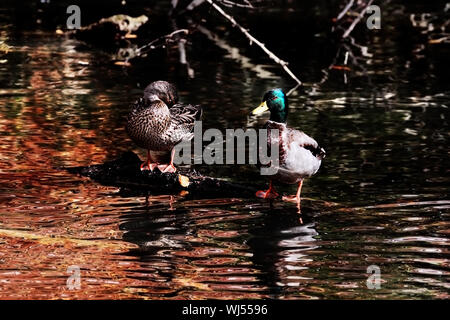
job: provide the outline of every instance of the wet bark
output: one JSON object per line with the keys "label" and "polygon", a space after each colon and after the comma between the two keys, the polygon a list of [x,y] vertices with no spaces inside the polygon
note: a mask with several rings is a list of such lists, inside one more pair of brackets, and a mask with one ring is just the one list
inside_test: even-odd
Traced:
{"label": "wet bark", "polygon": [[100,164],[83,167],[72,167],[66,169],[71,173],[78,174],[89,178],[103,185],[114,186],[120,187],[123,193],[132,194],[178,194],[182,193],[197,198],[232,197],[247,198],[251,198],[255,197],[256,187],[234,183],[212,177],[205,176],[194,170],[181,168],[175,173],[161,173],[157,168],[152,172],[147,170],[142,172],[139,167],[142,162],[136,154],[132,152],[126,152],[118,159]]}

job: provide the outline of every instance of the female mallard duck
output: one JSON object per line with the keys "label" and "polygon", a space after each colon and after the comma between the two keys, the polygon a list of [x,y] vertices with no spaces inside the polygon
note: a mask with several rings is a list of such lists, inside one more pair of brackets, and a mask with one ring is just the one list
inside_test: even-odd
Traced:
{"label": "female mallard duck", "polygon": [[[174,152],[174,146],[183,141],[190,141],[193,137],[194,122],[201,119],[202,111],[201,106],[187,105],[179,104],[177,91],[175,86],[165,81],[155,81],[148,85],[144,91],[144,96],[135,102],[128,117],[126,129],[129,136],[138,146],[147,149],[147,161],[141,165],[141,170],[148,170],[153,171],[156,167],[162,172],[177,172],[173,164]],[[170,163],[167,165],[168,156],[170,156]]]}
{"label": "female mallard duck", "polygon": [[[278,196],[272,184],[272,180],[290,184],[298,183],[298,188],[296,196],[283,197],[284,200],[295,201],[300,211],[300,196],[303,180],[315,174],[318,170],[325,155],[325,150],[319,146],[315,140],[304,133],[304,132],[287,127],[286,123],[288,114],[288,101],[286,96],[281,89],[274,89],[265,93],[262,102],[259,107],[252,111],[252,114],[256,115],[268,110],[270,111],[270,120],[266,123],[265,127],[268,131],[268,144],[270,149],[271,143],[278,143],[279,147],[279,163],[277,172],[271,177],[268,191],[257,191],[256,196],[262,198],[276,198]],[[271,129],[279,129],[278,139],[271,141]]]}

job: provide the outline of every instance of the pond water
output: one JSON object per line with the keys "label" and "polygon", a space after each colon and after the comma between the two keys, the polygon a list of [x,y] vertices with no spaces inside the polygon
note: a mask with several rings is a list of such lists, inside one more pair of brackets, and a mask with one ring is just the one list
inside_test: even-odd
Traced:
{"label": "pond water", "polygon": [[[163,78],[177,84],[182,100],[204,106],[203,128],[245,128],[256,124],[248,115],[267,89],[278,87],[290,89],[295,83],[255,47],[250,47],[239,33],[227,32],[228,25],[219,17],[211,18],[209,29],[220,35],[221,42],[210,41],[203,32],[196,32],[188,42],[188,59],[196,75],[192,80],[183,76],[177,65],[178,49],[158,50],[128,66],[113,65],[108,54],[94,46],[54,33],[56,24],[34,6],[26,8],[16,6],[0,9],[0,39],[10,47],[0,57],[0,297],[35,299],[76,298],[202,299],[207,298],[344,299],[449,298],[450,280],[449,112],[450,100],[448,64],[449,44],[429,44],[408,23],[409,13],[434,11],[434,6],[392,4],[380,30],[360,34],[372,57],[363,57],[361,69],[354,65],[350,71],[330,70],[328,78],[318,86],[338,47],[326,37],[325,23],[333,16],[331,8],[320,11],[323,2],[317,4],[242,16],[240,20],[281,57],[291,62],[290,66],[306,85],[291,94],[289,124],[310,134],[328,151],[319,173],[304,183],[301,224],[295,205],[275,200],[271,208],[266,200],[255,199],[186,199],[183,195],[125,196],[115,187],[104,186],[67,172],[64,168],[102,163],[130,150],[145,156],[128,138],[123,126],[129,107],[149,82]],[[242,183],[268,184],[255,167],[243,166],[199,166],[200,172]],[[80,267],[81,289],[69,290],[66,285],[69,265]],[[368,266],[380,267],[381,289],[367,289]],[[164,24],[164,7],[154,12],[156,23]],[[279,186],[284,193],[295,193],[295,186]],[[93,21],[111,12],[88,16]]]}

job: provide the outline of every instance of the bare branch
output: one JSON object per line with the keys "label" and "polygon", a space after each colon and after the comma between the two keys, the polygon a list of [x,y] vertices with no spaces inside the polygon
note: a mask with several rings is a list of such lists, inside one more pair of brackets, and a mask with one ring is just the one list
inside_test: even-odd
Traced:
{"label": "bare branch", "polygon": [[277,57],[277,56],[264,46],[265,45],[254,37],[244,28],[231,16],[226,13],[223,9],[211,0],[206,0],[212,7],[235,26],[249,39],[251,43],[254,43],[260,47],[271,59],[277,63],[282,66],[282,67],[291,78],[295,80],[300,86],[302,83],[288,67],[286,62]]}
{"label": "bare branch", "polygon": [[164,41],[162,40],[167,41],[171,39],[176,35],[180,34],[181,33],[188,34],[190,30],[186,29],[178,29],[180,30],[176,30],[169,34],[165,35],[153,40],[147,44],[141,47],[136,50],[136,55],[139,56],[146,52],[162,46],[166,43],[157,45],[155,45],[159,42]]}
{"label": "bare branch", "polygon": [[286,96],[290,96],[296,89],[297,91],[297,89],[301,84],[298,83],[296,86],[289,90],[290,91],[286,93]]}
{"label": "bare branch", "polygon": [[254,7],[249,1],[245,1],[245,4],[239,3],[233,1],[227,0],[217,0],[225,6],[229,7],[233,7],[248,8],[253,9]]}
{"label": "bare branch", "polygon": [[204,3],[206,1],[204,0],[193,0],[186,8],[186,10],[192,10],[198,6]]}
{"label": "bare branch", "polygon": [[354,1],[355,0],[350,0],[348,4],[346,6],[339,14],[336,19],[336,21],[340,20],[348,11],[353,5]]}
{"label": "bare branch", "polygon": [[360,13],[357,18],[353,21],[349,28],[347,29],[342,37],[342,38],[346,38],[352,32],[355,27],[361,20],[365,14],[369,6],[372,4],[373,0],[370,0]]}
{"label": "bare branch", "polygon": [[[194,70],[191,68],[189,63],[187,59],[186,50],[186,39],[181,37],[180,37],[179,33],[175,33],[173,37],[175,42],[176,40],[178,44],[179,59],[179,63],[185,67],[186,68],[186,72],[189,78],[194,78]],[[178,27],[175,19],[171,19],[172,29],[177,31]]]}

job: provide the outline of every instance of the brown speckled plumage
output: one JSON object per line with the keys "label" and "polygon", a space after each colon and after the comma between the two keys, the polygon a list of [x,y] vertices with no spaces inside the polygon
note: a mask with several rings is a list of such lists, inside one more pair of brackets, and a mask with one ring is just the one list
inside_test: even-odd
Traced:
{"label": "brown speckled plumage", "polygon": [[200,120],[202,112],[200,106],[188,105],[179,104],[176,88],[170,83],[163,81],[156,81],[147,86],[144,92],[144,96],[135,102],[128,117],[126,129],[129,136],[137,145],[150,151],[153,159],[168,156],[175,145],[184,140],[191,140],[193,136],[194,121]]}

